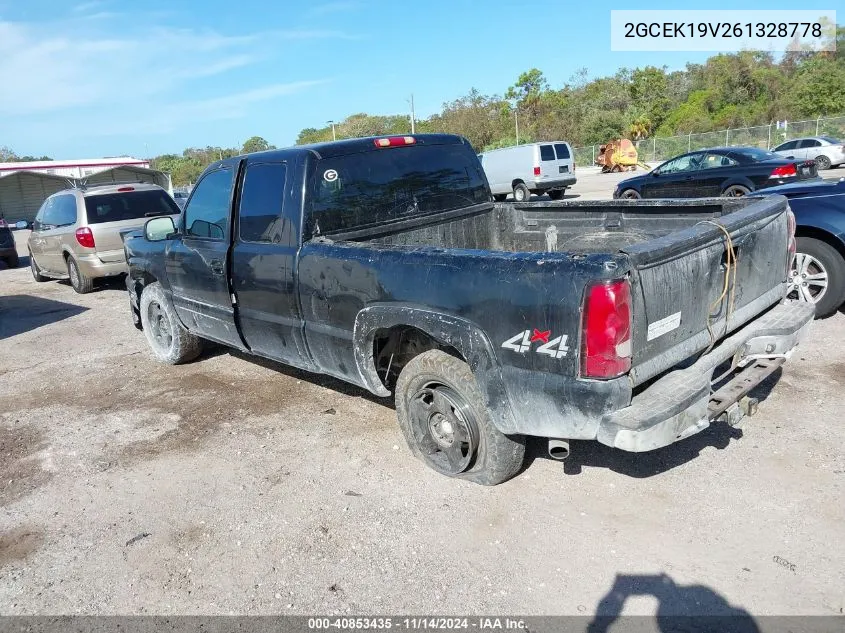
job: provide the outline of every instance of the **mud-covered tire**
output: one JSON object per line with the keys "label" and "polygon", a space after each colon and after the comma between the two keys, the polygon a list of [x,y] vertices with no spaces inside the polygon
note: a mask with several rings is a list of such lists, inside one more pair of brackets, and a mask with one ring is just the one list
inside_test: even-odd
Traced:
{"label": "mud-covered tire", "polygon": [[140,301],[140,313],[143,330],[154,356],[161,362],[174,365],[189,362],[197,357],[202,352],[202,339],[188,332],[179,321],[172,302],[157,281],[143,288]]}
{"label": "mud-covered tire", "polygon": [[83,274],[79,268],[77,263],[72,256],[68,256],[66,261],[68,273],[72,288],[79,294],[85,294],[90,293],[93,289],[93,279]]}
{"label": "mud-covered tire", "polygon": [[[430,350],[415,357],[403,368],[397,381],[395,398],[398,421],[406,441],[414,455],[434,470],[446,475],[490,486],[504,482],[518,473],[524,461],[525,437],[521,435],[505,435],[498,430],[493,423],[470,367],[463,361],[440,350]],[[457,401],[461,403],[461,422],[473,425],[475,450],[467,451],[468,462],[461,472],[453,472],[440,466],[435,458],[440,451],[430,428],[431,420],[426,424],[416,415],[420,410],[412,400],[433,387],[447,389],[452,402]]]}
{"label": "mud-covered tire", "polygon": [[530,199],[531,193],[528,187],[523,183],[517,183],[513,189],[513,198],[515,202],[528,202]]}
{"label": "mud-covered tire", "polygon": [[50,280],[51,279],[41,274],[40,270],[31,253],[30,253],[29,257],[30,267],[31,273],[34,280],[39,283],[42,283]]}

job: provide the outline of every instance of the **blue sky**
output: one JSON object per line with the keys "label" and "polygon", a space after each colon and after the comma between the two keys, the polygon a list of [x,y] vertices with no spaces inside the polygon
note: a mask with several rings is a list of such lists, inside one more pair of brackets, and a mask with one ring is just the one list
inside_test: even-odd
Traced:
{"label": "blue sky", "polygon": [[[617,0],[590,2],[487,0],[431,0],[412,2],[404,0],[229,0],[128,2],[124,0],[0,0],[0,144],[20,153],[69,158],[121,155],[150,156],[194,146],[240,146],[248,136],[259,135],[279,146],[292,144],[301,128],[322,126],[357,112],[388,114],[408,112],[408,96],[413,92],[419,119],[438,111],[442,103],[464,95],[473,87],[485,93],[503,93],[522,71],[538,66],[554,87],[561,87],[579,68],[586,67],[591,77],[609,74],[624,66],[665,65],[672,69],[707,59],[708,53],[622,53],[610,51],[610,9],[681,9],[677,2]],[[794,2],[710,2],[708,9],[795,8]],[[801,9],[829,9],[838,3],[806,0]]]}

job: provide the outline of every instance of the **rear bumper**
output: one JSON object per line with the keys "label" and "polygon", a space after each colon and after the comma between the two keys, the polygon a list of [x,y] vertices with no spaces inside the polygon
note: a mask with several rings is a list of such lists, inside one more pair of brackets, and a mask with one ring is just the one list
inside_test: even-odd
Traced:
{"label": "rear bumper", "polygon": [[[717,417],[782,364],[807,333],[814,316],[814,304],[791,302],[780,304],[726,339],[709,353],[687,368],[670,372],[633,397],[629,406],[605,415],[598,427],[596,439],[606,445],[627,451],[638,452],[648,451],[668,445],[696,433],[709,426],[711,420]],[[711,396],[711,382],[715,367],[732,358],[737,366],[743,368],[731,383],[730,394],[723,389]],[[737,415],[735,406],[730,414]],[[774,362],[763,362],[766,358]]]}
{"label": "rear bumper", "polygon": [[128,267],[125,260],[114,262],[104,262],[95,255],[76,256],[77,263],[82,274],[91,278],[98,278],[119,275],[128,272]]}
{"label": "rear bumper", "polygon": [[573,186],[577,181],[576,176],[571,174],[565,174],[558,177],[539,180],[535,180],[531,185],[531,190],[541,191],[545,191]]}

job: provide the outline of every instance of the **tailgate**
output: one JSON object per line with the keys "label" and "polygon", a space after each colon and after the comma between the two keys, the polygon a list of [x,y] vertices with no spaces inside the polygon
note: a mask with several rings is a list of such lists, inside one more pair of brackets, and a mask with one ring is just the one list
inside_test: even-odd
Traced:
{"label": "tailgate", "polygon": [[[625,248],[632,264],[633,336],[633,353],[631,377],[636,386],[708,347],[711,340],[708,323],[717,339],[752,319],[784,296],[788,250],[787,201],[779,195],[748,202],[745,207],[715,219],[730,233],[737,260],[735,278],[724,300],[718,301],[724,289],[727,264],[727,241],[724,232],[714,224],[703,223],[662,237]],[[733,311],[728,315],[731,287],[734,291]],[[707,317],[714,303],[712,315]]]}

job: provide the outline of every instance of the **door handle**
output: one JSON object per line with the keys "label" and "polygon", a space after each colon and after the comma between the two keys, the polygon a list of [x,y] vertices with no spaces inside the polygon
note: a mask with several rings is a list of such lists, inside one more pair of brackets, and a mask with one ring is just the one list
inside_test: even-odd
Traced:
{"label": "door handle", "polygon": [[219,275],[223,275],[225,271],[222,260],[212,260],[210,263],[211,271],[215,274]]}

